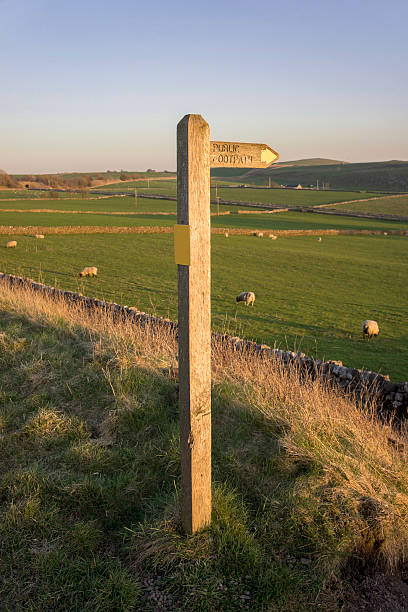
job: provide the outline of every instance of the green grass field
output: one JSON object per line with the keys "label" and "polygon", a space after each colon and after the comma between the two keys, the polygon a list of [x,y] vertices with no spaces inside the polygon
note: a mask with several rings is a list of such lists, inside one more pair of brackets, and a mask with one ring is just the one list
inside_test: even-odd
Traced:
{"label": "green grass field", "polygon": [[[176,223],[176,214],[172,216],[149,214],[155,212],[176,212],[176,203],[164,200],[152,200],[139,198],[136,207],[133,198],[122,197],[93,200],[71,200],[43,202],[0,202],[0,225],[17,226],[80,226],[84,225],[97,226],[168,226]],[[406,223],[395,221],[386,221],[328,215],[313,213],[292,212],[268,214],[234,214],[236,207],[220,206],[220,212],[231,210],[232,214],[224,216],[212,216],[211,221],[213,227],[274,230],[297,229],[350,229],[383,230],[408,228]],[[104,215],[49,212],[1,212],[1,208],[36,209],[61,210],[92,210],[110,213],[142,211],[146,214],[138,215],[108,214]],[[217,206],[212,204],[211,209],[213,213],[217,213]]]}
{"label": "green grass field", "polygon": [[[218,190],[218,196],[224,200],[255,202],[285,207],[286,206],[313,206],[319,204],[333,203],[343,201],[368,197],[372,197],[376,194],[369,193],[320,191],[287,189],[262,189],[240,188],[224,188],[220,187]],[[212,198],[215,198],[215,188],[212,192]]]}
{"label": "green grass field", "polygon": [[[99,191],[115,193],[115,191],[122,192],[129,192],[129,197],[110,198],[111,204],[102,204],[100,210],[111,210],[110,206],[114,207],[121,202],[126,206],[119,210],[134,210],[134,189],[137,188],[138,193],[148,196],[150,192],[155,194],[175,196],[177,192],[177,185],[175,180],[167,181],[152,181],[148,190],[143,181],[127,182],[109,185],[91,190],[89,198],[84,199],[79,193],[57,192],[55,198],[50,197],[48,193],[43,191],[13,190],[0,190],[0,207],[7,207],[7,200],[26,200],[29,208],[29,201],[38,200],[38,206],[46,208],[47,202],[53,207],[58,208],[57,203],[63,200],[65,206],[70,207],[70,202],[91,202],[94,207],[100,199],[96,200]],[[211,199],[215,200],[217,192],[221,200],[243,202],[251,202],[283,207],[290,206],[311,206],[334,203],[350,200],[367,198],[375,196],[373,193],[318,191],[275,189],[260,189],[225,187],[219,186],[216,192],[215,186],[211,188]],[[144,198],[138,198],[138,208],[149,210],[155,200],[145,201],[143,203]],[[347,210],[354,205],[345,205]],[[364,204],[362,203],[363,208],[357,208],[364,211]]]}
{"label": "green grass field", "polygon": [[[275,241],[241,236],[233,237],[213,236],[212,309],[214,328],[220,330],[228,326],[231,332],[284,348],[296,348],[311,355],[342,360],[346,365],[365,368],[390,374],[394,380],[408,380],[408,337],[406,280],[408,272],[408,241],[405,237],[353,236],[324,237],[320,244],[315,237],[282,237]],[[42,241],[19,235],[17,249],[0,249],[0,270],[40,279],[46,283],[138,307],[142,310],[176,318],[176,272],[171,235],[103,235],[48,236]],[[361,322],[367,318],[377,319],[381,329],[380,337],[370,342],[364,341],[361,336]],[[253,290],[257,297],[254,309],[235,304],[234,298],[241,290]],[[97,265],[100,275],[95,279],[78,279],[78,273],[84,265]]]}
{"label": "green grass field", "polygon": [[155,193],[167,193],[173,195],[177,193],[177,179],[172,179],[170,180],[148,180],[125,181],[92,188],[91,192],[106,191],[134,191],[134,190],[146,192],[151,191]]}
{"label": "green grass field", "polygon": [[365,202],[360,202],[345,204],[340,204],[335,207],[336,210],[343,210],[353,212],[361,212],[375,214],[383,214],[403,216],[408,217],[408,197],[400,197],[396,198],[388,198]]}
{"label": "green grass field", "polygon": [[[0,214],[2,209],[17,210],[43,209],[54,210],[88,211],[127,212],[176,212],[177,208],[177,204],[174,200],[158,199],[152,199],[144,197],[138,197],[136,201],[133,196],[101,197],[95,197],[88,199],[76,198],[78,199],[67,198],[51,200],[52,199],[26,199],[12,200],[0,199]],[[235,212],[237,211],[237,206],[220,205],[220,212],[228,210]],[[217,205],[211,204],[211,212],[217,212]]]}
{"label": "green grass field", "polygon": [[384,221],[372,219],[345,217],[315,213],[287,212],[282,213],[264,214],[231,214],[227,216],[212,217],[211,222],[214,227],[239,228],[249,228],[270,230],[303,229],[317,230],[322,229],[340,229],[347,230],[364,229],[369,230],[408,229],[408,224],[396,221]]}
{"label": "green grass field", "polygon": [[[4,199],[15,198],[24,198],[29,196],[30,194],[27,190],[23,189],[0,189],[0,200]],[[38,195],[41,193],[39,192],[31,192],[31,193],[31,197],[35,197],[34,193]]]}
{"label": "green grass field", "polygon": [[169,216],[163,215],[163,216],[146,213],[142,215],[122,215],[108,214],[104,215],[86,214],[64,213],[40,213],[30,212],[24,213],[8,212],[0,213],[0,224],[11,226],[105,226],[144,226],[148,225],[163,226],[173,225],[176,219],[175,215]]}
{"label": "green grass field", "polygon": [[[0,200],[16,199],[29,200],[31,199],[48,200],[52,202],[57,199],[82,199],[83,197],[81,193],[62,192],[64,191],[56,192],[38,190],[16,189],[0,189]],[[49,195],[53,192],[53,196]],[[94,194],[90,193],[91,197]]]}
{"label": "green grass field", "polygon": [[136,202],[134,197],[125,197],[104,197],[89,199],[76,199],[36,200],[24,200],[18,201],[0,200],[0,214],[2,209],[38,209],[88,211],[100,211],[115,212],[120,211],[124,212],[151,211],[176,212],[177,206],[176,202],[169,200],[160,200],[144,198],[138,198]]}
{"label": "green grass field", "polygon": [[[218,196],[224,200],[248,202],[253,202],[283,206],[313,206],[319,204],[332,203],[355,199],[361,199],[375,196],[377,194],[367,192],[323,191],[276,189],[264,189],[224,187],[220,185],[217,190]],[[95,188],[92,192],[103,191],[133,191],[135,186],[140,193],[148,194],[149,190],[144,187],[142,182],[134,182],[110,185],[105,187]],[[177,183],[174,181],[157,181],[150,183],[150,192],[165,195],[176,195],[177,191]],[[216,190],[213,186],[211,189],[211,199],[215,199],[216,195]]]}

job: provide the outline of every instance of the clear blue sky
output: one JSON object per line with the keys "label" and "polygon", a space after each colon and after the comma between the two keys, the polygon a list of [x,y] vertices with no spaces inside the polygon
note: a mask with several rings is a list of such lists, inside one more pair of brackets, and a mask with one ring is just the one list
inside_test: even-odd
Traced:
{"label": "clear blue sky", "polygon": [[175,133],[177,121],[186,113],[200,113],[210,123],[212,139],[264,142],[276,149],[284,160],[318,156],[353,161],[408,159],[408,0],[329,0],[191,1],[69,0],[0,0],[1,29],[0,44],[0,167],[10,172],[48,172],[72,170],[141,169],[175,169]]}

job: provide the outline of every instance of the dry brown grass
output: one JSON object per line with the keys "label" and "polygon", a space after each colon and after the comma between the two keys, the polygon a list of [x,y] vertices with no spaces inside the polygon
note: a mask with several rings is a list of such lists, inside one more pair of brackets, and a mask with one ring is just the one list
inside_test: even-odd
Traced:
{"label": "dry brown grass", "polygon": [[[278,361],[273,365],[268,361],[230,351],[226,353],[215,349],[214,362],[216,368],[215,379],[230,379],[238,401],[246,402],[262,413],[271,425],[280,431],[280,443],[286,454],[300,465],[315,465],[321,476],[312,484],[309,480],[303,484],[304,490],[298,492],[305,497],[304,515],[298,518],[306,523],[310,521],[308,501],[314,504],[319,496],[325,500],[320,509],[322,521],[326,514],[337,514],[336,522],[344,522],[344,531],[350,531],[353,549],[364,557],[379,558],[392,570],[408,561],[408,438],[406,425],[397,427],[392,419],[380,419],[376,414],[374,397],[367,407],[358,406],[340,390],[318,378],[300,377],[296,367],[287,372]],[[345,509],[341,517],[335,506]]]}
{"label": "dry brown grass", "polygon": [[[391,419],[384,421],[376,417],[374,404],[363,409],[320,379],[300,377],[296,369],[284,370],[280,362],[226,348],[213,341],[213,381],[215,395],[219,386],[227,386],[234,402],[262,415],[270,429],[270,435],[278,439],[282,453],[282,459],[309,468],[308,476],[298,481],[293,495],[297,500],[295,522],[301,523],[303,531],[309,529],[315,540],[321,537],[321,562],[326,563],[324,556],[341,558],[353,551],[365,558],[381,559],[389,568],[394,569],[408,560],[408,441],[406,429],[396,428]],[[173,332],[150,324],[144,329],[127,322],[113,322],[111,317],[99,311],[84,311],[81,307],[40,295],[29,289],[12,289],[1,282],[0,299],[7,308],[38,323],[45,322],[85,331],[92,341],[95,351],[105,343],[112,349],[119,368],[134,364],[152,369],[173,371],[177,366],[177,343]]]}
{"label": "dry brown grass", "polygon": [[33,321],[50,323],[58,325],[62,319],[65,325],[73,329],[81,328],[88,333],[95,346],[105,342],[115,349],[118,356],[127,360],[136,360],[139,365],[141,361],[155,367],[174,367],[176,360],[176,341],[174,335],[169,330],[148,324],[143,328],[132,324],[128,321],[114,321],[113,313],[85,309],[78,303],[67,303],[61,298],[53,298],[49,296],[40,294],[29,288],[11,288],[5,283],[0,283],[0,301],[13,311],[26,316]]}

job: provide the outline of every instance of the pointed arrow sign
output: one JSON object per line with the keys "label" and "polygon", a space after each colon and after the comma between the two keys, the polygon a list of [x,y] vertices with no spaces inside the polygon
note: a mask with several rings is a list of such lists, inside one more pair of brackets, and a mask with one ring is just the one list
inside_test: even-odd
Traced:
{"label": "pointed arrow sign", "polygon": [[210,142],[210,166],[215,167],[259,168],[266,168],[279,158],[279,154],[268,146],[264,144],[215,141]]}

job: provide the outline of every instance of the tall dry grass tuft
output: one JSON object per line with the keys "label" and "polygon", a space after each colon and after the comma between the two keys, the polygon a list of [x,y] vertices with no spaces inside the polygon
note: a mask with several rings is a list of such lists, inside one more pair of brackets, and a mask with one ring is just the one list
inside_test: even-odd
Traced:
{"label": "tall dry grass tuft", "polygon": [[128,320],[118,320],[112,312],[98,309],[87,309],[82,307],[80,303],[69,303],[58,297],[55,298],[38,292],[28,287],[11,288],[5,283],[0,283],[0,300],[5,306],[37,323],[52,324],[58,326],[62,323],[73,330],[80,330],[89,337],[96,352],[103,345],[108,346],[120,360],[160,368],[175,368],[177,349],[175,335],[169,330],[146,322],[143,328],[133,324]]}
{"label": "tall dry grass tuft", "polygon": [[[352,545],[355,551],[363,556],[379,558],[392,570],[408,560],[408,438],[406,425],[396,427],[391,416],[387,419],[377,416],[374,397],[370,406],[359,406],[341,391],[320,378],[301,375],[295,366],[290,370],[284,369],[278,360],[273,364],[267,359],[257,359],[232,351],[221,351],[214,346],[215,380],[229,379],[237,400],[244,401],[257,411],[261,412],[273,430],[278,431],[279,442],[286,455],[301,465],[313,466],[320,474],[313,484],[305,479],[296,492],[303,497],[306,506],[299,520],[310,521],[308,502],[313,505],[319,497],[317,512],[323,522],[328,517],[338,523],[343,522],[343,538],[348,531],[347,546]],[[344,511],[343,517],[338,514],[338,506]]]}
{"label": "tall dry grass tuft", "polygon": [[[408,440],[406,429],[394,425],[391,418],[385,421],[376,416],[375,405],[363,408],[319,378],[306,377],[294,368],[286,370],[278,359],[274,361],[245,352],[236,351],[213,341],[213,383],[216,396],[218,387],[228,385],[229,395],[263,417],[272,436],[279,440],[282,458],[307,467],[309,475],[297,480],[293,496],[296,514],[293,518],[304,532],[310,529],[310,538],[332,539],[331,552],[327,545],[325,555],[336,554],[340,560],[353,551],[366,558],[372,556],[394,569],[408,559]],[[0,300],[4,306],[38,323],[50,323],[58,327],[63,322],[64,326],[85,333],[92,341],[95,353],[106,345],[110,347],[120,367],[139,366],[169,371],[177,367],[177,344],[174,332],[155,326],[140,327],[127,321],[114,321],[110,313],[83,310],[80,306],[40,295],[27,288],[11,288],[0,282]],[[323,542],[319,550],[326,549]]]}

